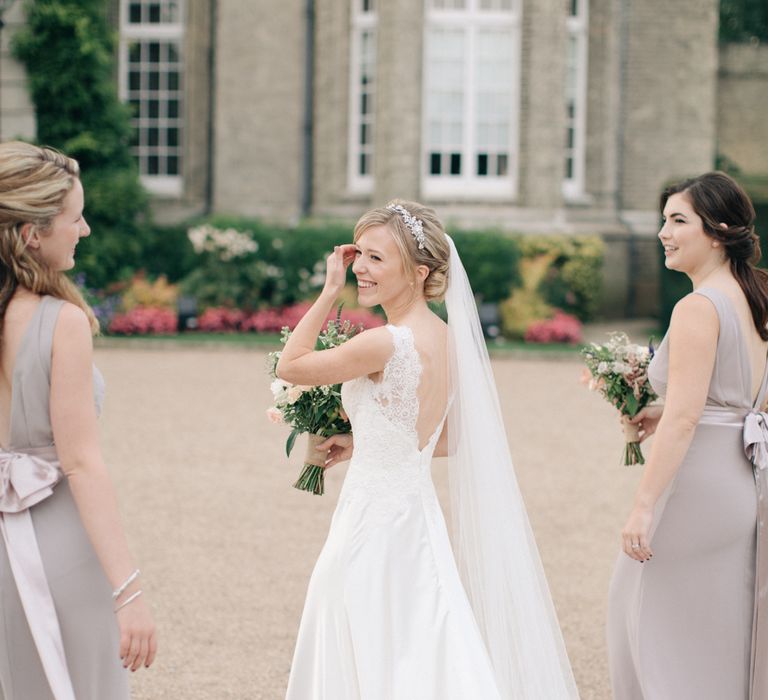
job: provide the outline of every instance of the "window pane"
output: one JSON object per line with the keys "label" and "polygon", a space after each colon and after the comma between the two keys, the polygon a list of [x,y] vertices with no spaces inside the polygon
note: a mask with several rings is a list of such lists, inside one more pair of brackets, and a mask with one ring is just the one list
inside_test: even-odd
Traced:
{"label": "window pane", "polygon": [[[374,106],[376,79],[376,28],[372,26],[370,17],[365,17],[365,23],[361,24],[363,15],[375,12],[375,0],[355,0],[353,18],[350,64],[352,73],[352,90],[350,96],[351,113],[350,118],[351,149],[349,154],[350,174],[351,178],[370,178],[373,172],[373,145],[375,128],[374,115]],[[354,179],[353,184],[360,186]]]}
{"label": "window pane", "polygon": [[488,155],[483,153],[478,154],[477,163],[477,176],[486,176],[488,173]]}
{"label": "window pane", "polygon": [[450,175],[461,175],[461,153],[452,153],[450,156]]}
{"label": "window pane", "polygon": [[430,174],[435,175],[441,175],[441,153],[430,153]]}
{"label": "window pane", "polygon": [[140,23],[142,18],[141,17],[141,13],[142,7],[140,2],[131,2],[129,5],[129,23]]}
{"label": "window pane", "polygon": [[[131,139],[131,145],[142,175],[181,176],[182,155],[181,151],[182,137],[180,120],[181,112],[181,36],[178,40],[137,40],[130,43],[128,49],[128,60],[121,70],[128,68],[126,84],[127,88],[126,100],[131,108],[133,129]],[[168,7],[174,6],[178,12],[178,4],[172,2]],[[148,4],[142,6],[146,17]],[[166,7],[163,3],[153,3],[158,7]],[[176,60],[169,63],[171,57]]]}

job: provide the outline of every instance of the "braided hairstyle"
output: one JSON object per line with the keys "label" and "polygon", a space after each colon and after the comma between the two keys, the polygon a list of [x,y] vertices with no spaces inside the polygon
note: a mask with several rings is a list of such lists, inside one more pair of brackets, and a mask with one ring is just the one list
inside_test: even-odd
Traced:
{"label": "braided hairstyle", "polygon": [[682,193],[687,196],[695,212],[702,220],[703,229],[706,235],[719,242],[730,262],[731,270],[747,299],[756,329],[763,340],[768,340],[768,272],[756,267],[761,258],[760,240],[755,230],[755,210],[750,198],[735,180],[723,172],[715,171],[682,181],[665,189],[660,196],[660,209],[662,213],[670,195]]}
{"label": "braided hairstyle", "polygon": [[25,225],[31,224],[41,236],[46,234],[54,219],[63,210],[63,203],[79,175],[78,162],[50,148],[42,148],[22,142],[0,143],[0,337],[1,341],[7,308],[17,289],[23,287],[36,294],[53,296],[70,302],[81,308],[87,315],[94,333],[98,332],[98,323],[92,311],[77,288],[63,272],[49,268],[28,246],[22,230]]}

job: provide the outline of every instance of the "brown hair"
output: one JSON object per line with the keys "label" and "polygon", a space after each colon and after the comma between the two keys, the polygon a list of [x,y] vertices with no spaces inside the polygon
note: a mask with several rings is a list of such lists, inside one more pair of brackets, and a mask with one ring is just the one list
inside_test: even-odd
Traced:
{"label": "brown hair", "polygon": [[[374,209],[363,215],[355,226],[353,238],[355,243],[365,231],[374,226],[386,225],[391,232],[400,252],[404,268],[407,274],[413,273],[418,266],[426,266],[429,272],[424,282],[424,296],[427,301],[441,301],[447,290],[450,249],[446,233],[434,210],[418,203],[401,200],[394,200],[385,207]],[[419,248],[413,233],[399,212],[387,208],[400,205],[421,222],[424,235],[424,248]]]}
{"label": "brown hair", "polygon": [[704,232],[721,244],[730,262],[731,269],[748,302],[757,332],[763,340],[768,340],[768,273],[756,267],[761,257],[760,241],[754,227],[755,215],[754,207],[747,194],[735,180],[723,172],[715,171],[682,181],[665,189],[660,196],[660,207],[662,214],[667,201],[671,195],[681,193],[687,195],[695,212],[702,220]]}
{"label": "brown hair", "polygon": [[76,161],[50,148],[42,148],[22,142],[0,143],[0,335],[1,339],[5,315],[9,303],[20,286],[40,295],[50,295],[70,302],[81,308],[87,315],[94,333],[98,332],[98,321],[78,289],[64,273],[47,267],[29,247],[21,232],[24,224],[31,224],[42,236],[49,229],[54,219],[63,209],[63,203],[79,176],[79,167]]}

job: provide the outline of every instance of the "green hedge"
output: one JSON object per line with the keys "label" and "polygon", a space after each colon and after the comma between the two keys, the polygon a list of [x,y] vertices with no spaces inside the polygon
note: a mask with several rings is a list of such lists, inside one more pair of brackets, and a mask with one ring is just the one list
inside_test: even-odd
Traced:
{"label": "green hedge", "polygon": [[[173,226],[156,227],[152,236],[142,244],[140,268],[150,279],[163,275],[171,282],[179,284],[183,294],[195,297],[200,307],[231,306],[246,310],[291,304],[312,296],[320,290],[324,281],[325,257],[335,244],[351,240],[353,227],[346,223],[306,221],[294,227],[271,225],[255,219],[222,215],[216,215]],[[512,235],[494,231],[456,231],[451,233],[478,300],[488,303],[504,303],[524,282],[521,271],[524,260],[546,258],[547,270],[531,292],[541,299],[544,309],[561,308],[585,320],[592,318],[599,302],[601,284],[602,244],[598,237],[588,237]],[[207,241],[218,235],[248,244],[227,261],[227,248],[214,247],[196,252],[189,236],[189,230],[210,227]],[[87,278],[88,286],[96,286]],[[111,250],[104,246],[104,255]]]}

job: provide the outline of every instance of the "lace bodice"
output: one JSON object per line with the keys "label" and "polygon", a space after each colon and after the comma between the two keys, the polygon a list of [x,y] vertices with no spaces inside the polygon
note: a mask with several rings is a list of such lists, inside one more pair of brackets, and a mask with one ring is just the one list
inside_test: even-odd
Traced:
{"label": "lace bodice", "polygon": [[342,498],[373,498],[384,512],[406,503],[418,494],[421,487],[428,484],[431,488],[430,466],[432,454],[442,428],[441,424],[423,449],[419,450],[417,423],[419,412],[418,390],[422,372],[422,367],[411,329],[407,327],[387,325],[393,337],[394,351],[384,369],[382,378],[378,383],[365,376],[344,383],[342,387],[342,401],[351,423],[354,436],[354,449],[350,466],[342,492]]}

